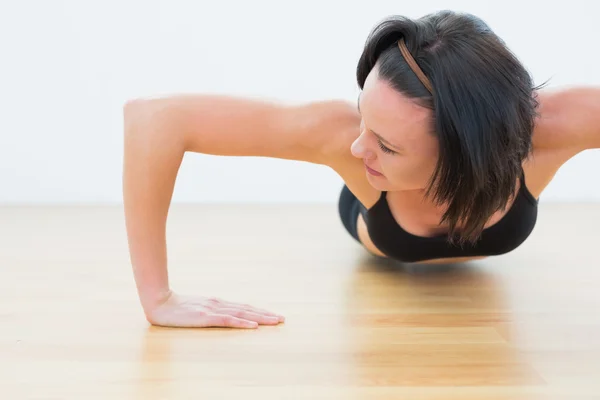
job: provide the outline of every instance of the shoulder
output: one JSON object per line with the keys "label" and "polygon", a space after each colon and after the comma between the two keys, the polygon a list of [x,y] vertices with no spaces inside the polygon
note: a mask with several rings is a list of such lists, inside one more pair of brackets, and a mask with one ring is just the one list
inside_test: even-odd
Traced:
{"label": "shoulder", "polygon": [[361,117],[358,111],[356,104],[344,101],[337,101],[330,103],[331,112],[327,118],[329,122],[325,125],[331,128],[328,134],[328,140],[322,147],[323,159],[322,163],[332,169],[343,180],[345,184],[364,206],[369,208],[377,202],[381,195],[381,191],[377,190],[369,183],[363,161],[352,154],[351,149],[352,144],[360,135]]}
{"label": "shoulder", "polygon": [[326,100],[318,100],[292,107],[287,107],[286,120],[285,126],[293,127],[293,131],[298,132],[296,142],[303,145],[299,147],[307,147],[313,155],[309,161],[327,166],[337,170],[341,164],[348,161],[346,156],[350,154],[350,145],[358,137],[360,126],[360,116],[354,104],[341,99],[328,99]]}
{"label": "shoulder", "polygon": [[550,90],[544,89],[539,92],[539,110],[532,138],[533,144],[532,152],[523,165],[525,171],[527,186],[534,197],[538,198],[554,178],[556,173],[565,163],[578,154],[589,149],[600,148],[600,87],[575,87],[559,88]]}
{"label": "shoulder", "polygon": [[575,86],[539,91],[539,116],[536,122],[533,139],[534,150],[551,151],[563,154],[569,158],[584,150],[600,148],[600,87],[588,86]]}

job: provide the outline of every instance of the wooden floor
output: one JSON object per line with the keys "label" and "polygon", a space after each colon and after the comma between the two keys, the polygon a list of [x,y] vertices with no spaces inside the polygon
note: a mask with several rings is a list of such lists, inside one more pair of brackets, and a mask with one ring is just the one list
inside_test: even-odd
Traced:
{"label": "wooden floor", "polygon": [[129,263],[122,212],[120,207],[0,207],[0,399],[170,399],[420,399],[600,399],[600,205],[567,205],[541,205],[538,226],[525,246],[502,257],[462,265],[427,267],[384,262],[369,256],[343,231],[334,206],[250,205],[192,206],[174,205],[169,220],[170,279],[176,292],[219,296],[228,300],[246,302],[286,315],[286,324],[254,330],[174,329],[149,327],[138,304]]}

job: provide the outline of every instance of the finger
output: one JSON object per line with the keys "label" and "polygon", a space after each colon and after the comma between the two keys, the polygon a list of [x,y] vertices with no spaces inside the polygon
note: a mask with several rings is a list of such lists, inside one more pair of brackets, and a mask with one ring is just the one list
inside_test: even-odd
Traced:
{"label": "finger", "polygon": [[236,308],[221,308],[217,310],[219,313],[231,315],[238,318],[254,321],[260,324],[265,325],[275,325],[280,322],[279,317],[274,315],[271,316]]}
{"label": "finger", "polygon": [[258,308],[247,305],[242,308],[247,311],[265,315],[268,316],[277,318],[279,322],[283,322],[285,321],[285,317],[283,315],[279,314],[273,312]]}
{"label": "finger", "polygon": [[280,322],[284,322],[285,318],[284,316],[270,311],[252,306],[248,304],[235,303],[231,302],[222,302],[221,304],[226,307],[231,308],[237,308],[255,313],[278,318]]}
{"label": "finger", "polygon": [[247,311],[256,313],[261,314],[263,315],[277,318],[279,322],[284,322],[286,318],[282,315],[262,309],[254,307],[248,305],[243,307],[243,309]]}
{"label": "finger", "polygon": [[243,305],[240,309],[253,313],[260,314],[266,316],[273,317],[277,318],[280,322],[283,322],[285,318],[281,315],[273,312],[258,308],[247,305]]}
{"label": "finger", "polygon": [[204,317],[205,327],[219,327],[242,328],[246,328],[253,329],[258,327],[258,323],[254,321],[236,317],[232,315],[224,314],[211,314]]}

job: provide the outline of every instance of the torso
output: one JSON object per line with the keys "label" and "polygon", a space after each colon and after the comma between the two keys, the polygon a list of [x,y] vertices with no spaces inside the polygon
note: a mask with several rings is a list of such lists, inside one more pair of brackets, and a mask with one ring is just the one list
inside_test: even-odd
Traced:
{"label": "torso", "polygon": [[[537,200],[563,164],[576,154],[570,149],[559,149],[544,145],[551,138],[555,138],[559,128],[552,118],[543,117],[537,122],[533,138],[533,150],[529,158],[522,163],[527,189]],[[338,159],[342,161],[332,167],[338,172],[348,187],[365,207],[369,208],[375,204],[381,196],[381,192],[372,187],[367,180],[362,160],[357,159],[350,154],[350,145],[359,134],[360,116],[356,114],[356,127],[352,129],[345,129],[341,136]],[[444,232],[444,227],[434,224],[440,215],[440,210],[436,210],[433,206],[409,198],[401,192],[389,192],[387,198],[390,210],[396,221],[403,229],[415,235],[426,237],[437,235]],[[385,257],[382,251],[377,248],[369,236],[366,224],[363,218],[359,214],[357,224],[359,238],[366,249],[374,255]],[[461,262],[484,258],[485,257],[463,257],[465,258],[434,259],[424,261],[420,263],[438,263]],[[507,211],[494,214],[485,226],[490,226],[500,221]]]}

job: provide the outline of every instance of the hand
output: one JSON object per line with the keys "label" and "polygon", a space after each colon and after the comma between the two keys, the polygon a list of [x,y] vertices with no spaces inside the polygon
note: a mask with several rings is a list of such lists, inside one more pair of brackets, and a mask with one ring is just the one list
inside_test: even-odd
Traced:
{"label": "hand", "polygon": [[175,327],[207,327],[256,328],[260,325],[276,325],[284,321],[284,317],[271,312],[253,307],[249,305],[225,301],[217,298],[197,296],[179,296],[171,292],[164,301],[146,313],[148,321],[153,325]]}

